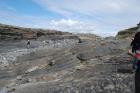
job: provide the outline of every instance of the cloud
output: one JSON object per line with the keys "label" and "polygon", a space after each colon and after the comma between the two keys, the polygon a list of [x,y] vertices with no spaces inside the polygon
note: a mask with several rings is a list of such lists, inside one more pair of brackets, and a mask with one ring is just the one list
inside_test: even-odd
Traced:
{"label": "cloud", "polygon": [[[139,9],[140,7],[138,4],[140,2],[137,0],[81,0],[83,1],[79,0],[32,0],[41,6],[54,12],[55,12],[59,13],[63,15],[64,14],[72,14],[76,12],[79,13],[92,16],[93,14],[98,13],[104,13],[109,14],[116,13],[114,14],[118,13],[122,13],[130,11],[131,12],[135,12],[133,11],[137,12],[140,11]],[[138,11],[136,11],[132,9],[136,9]]]}
{"label": "cloud", "polygon": [[60,30],[68,31],[78,33],[78,32],[87,33],[91,33],[95,31],[95,25],[90,25],[92,24],[82,22],[80,21],[69,19],[62,19],[60,20],[52,20],[50,24],[52,28]]}
{"label": "cloud", "polygon": [[[139,5],[140,1],[138,0],[81,0],[83,1],[79,0],[32,0],[36,3],[41,6],[45,9],[55,13],[57,13],[65,17],[66,18],[74,20],[78,20],[89,25],[93,25],[92,24],[96,25],[96,29],[93,30],[102,30],[103,33],[109,33],[107,32],[114,33],[115,33],[120,30],[123,29],[133,26],[140,20],[140,7]],[[87,30],[86,28],[85,32],[87,31],[91,32],[91,30]],[[61,21],[65,21],[63,20],[62,19],[59,24],[61,24]],[[73,26],[71,26],[71,28],[76,28]],[[81,25],[83,26],[84,29],[85,27],[85,25]],[[65,27],[66,23],[65,25],[63,24]],[[62,22],[64,23],[66,22]],[[86,27],[88,27],[87,25]]]}

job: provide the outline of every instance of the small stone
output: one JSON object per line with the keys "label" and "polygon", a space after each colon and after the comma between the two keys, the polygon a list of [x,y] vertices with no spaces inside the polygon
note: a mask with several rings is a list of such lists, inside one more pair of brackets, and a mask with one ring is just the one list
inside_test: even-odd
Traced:
{"label": "small stone", "polygon": [[19,77],[18,75],[16,79],[18,80],[22,80],[22,76],[20,75]]}
{"label": "small stone", "polygon": [[94,89],[94,86],[91,86],[91,89]]}
{"label": "small stone", "polygon": [[109,89],[113,90],[114,88],[114,86],[113,85],[109,85],[103,88],[108,90]]}
{"label": "small stone", "polygon": [[26,71],[26,73],[29,73],[34,71],[40,68],[37,66],[35,66],[31,68]]}
{"label": "small stone", "polygon": [[16,89],[14,88],[12,88],[7,91],[8,93],[15,92]]}

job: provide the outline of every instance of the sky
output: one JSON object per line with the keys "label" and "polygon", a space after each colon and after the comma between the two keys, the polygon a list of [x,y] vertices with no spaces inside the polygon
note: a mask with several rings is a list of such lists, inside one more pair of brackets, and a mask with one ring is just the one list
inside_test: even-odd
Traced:
{"label": "sky", "polygon": [[115,36],[118,31],[129,28],[130,27],[136,26],[136,25],[140,20],[140,0],[0,0],[0,23],[14,25],[18,26],[36,28],[53,29],[70,32],[77,33],[89,33],[96,34],[102,36]]}

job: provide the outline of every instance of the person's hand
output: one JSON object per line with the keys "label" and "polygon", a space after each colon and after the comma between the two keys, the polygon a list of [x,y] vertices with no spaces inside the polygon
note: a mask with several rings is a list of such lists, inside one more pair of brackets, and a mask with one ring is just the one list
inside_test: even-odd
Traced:
{"label": "person's hand", "polygon": [[135,38],[131,38],[132,42],[134,39]]}
{"label": "person's hand", "polygon": [[128,50],[128,54],[132,54],[131,50]]}

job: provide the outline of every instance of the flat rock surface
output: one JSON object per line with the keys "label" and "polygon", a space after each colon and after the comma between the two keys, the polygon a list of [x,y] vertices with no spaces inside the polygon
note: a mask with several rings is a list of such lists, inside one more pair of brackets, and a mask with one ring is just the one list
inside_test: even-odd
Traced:
{"label": "flat rock surface", "polygon": [[[41,37],[37,40],[33,40],[29,49],[26,48],[26,41],[22,40],[22,41],[11,41],[4,43],[7,41],[0,42],[0,47],[3,49],[0,49],[1,60],[0,65],[1,66],[0,71],[0,93],[134,93],[134,72],[131,64],[128,60],[129,56],[127,55],[126,51],[129,47],[129,41],[125,40],[120,40],[113,38],[101,38],[96,36],[88,35],[81,35],[75,36],[54,36],[54,39],[52,36],[48,37]],[[79,39],[81,39],[80,41],[79,43]]]}

